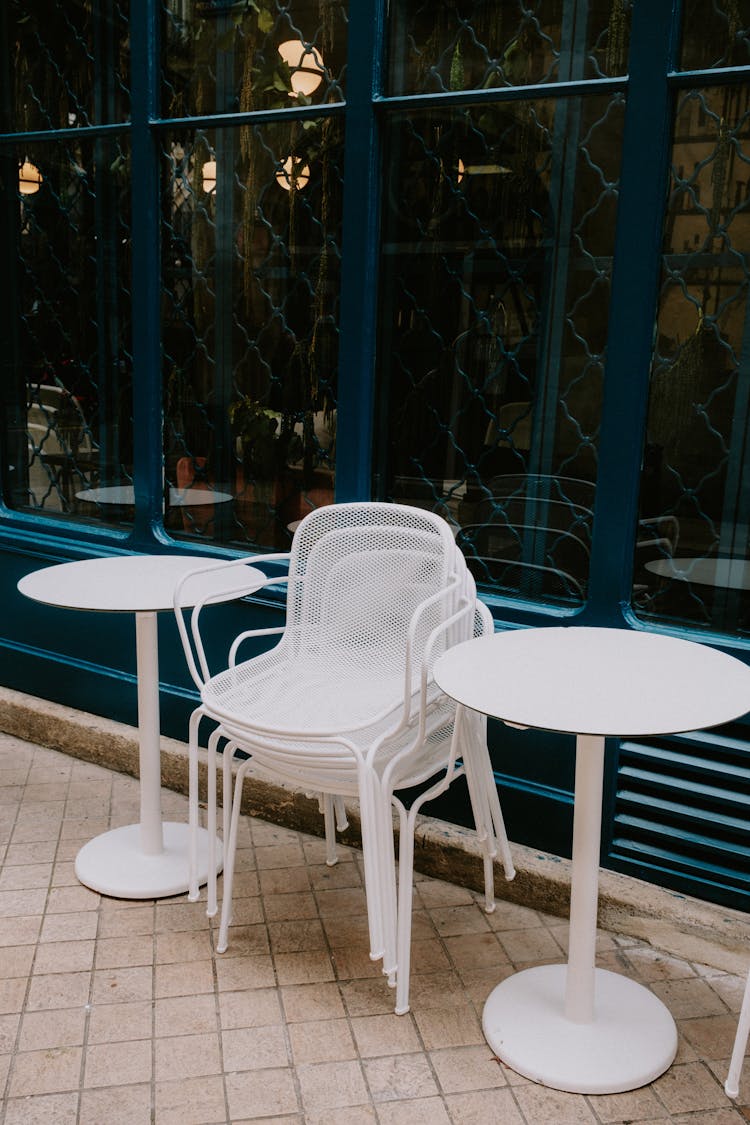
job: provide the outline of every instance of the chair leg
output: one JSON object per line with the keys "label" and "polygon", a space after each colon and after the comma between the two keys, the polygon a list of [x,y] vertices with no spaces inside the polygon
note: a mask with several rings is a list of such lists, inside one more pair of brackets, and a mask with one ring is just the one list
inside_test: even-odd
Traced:
{"label": "chair leg", "polygon": [[728,1073],[724,1088],[727,1096],[734,1099],[738,1097],[739,1091],[739,1081],[750,1032],[750,972],[749,970],[746,983],[741,1011]]}
{"label": "chair leg", "polygon": [[220,925],[217,946],[217,952],[222,953],[226,951],[228,942],[228,930],[231,920],[233,881],[235,859],[243,783],[249,764],[249,760],[240,765],[236,775],[229,836],[224,845],[224,876]]}
{"label": "chair leg", "polygon": [[217,727],[210,737],[208,744],[207,808],[208,856],[207,895],[207,907],[206,912],[208,917],[214,917],[217,912],[217,857],[216,853],[217,833],[217,747],[222,735],[221,728]]}
{"label": "chair leg", "polygon": [[232,806],[233,771],[234,756],[239,747],[234,742],[230,742],[225,746],[222,756],[222,779],[223,783],[222,792],[222,834],[225,845],[229,838]]}
{"label": "chair leg", "polygon": [[397,962],[395,1014],[400,1015],[406,1014],[409,1010],[410,966],[411,956],[411,926],[413,906],[413,866],[416,813],[412,817],[413,808],[407,812],[400,800],[394,797],[393,801],[399,812],[399,858],[398,881],[397,940]]}
{"label": "chair leg", "polygon": [[458,706],[456,722],[466,723],[466,736],[464,740],[464,761],[467,768],[467,781],[474,789],[478,800],[485,811],[482,826],[476,821],[478,833],[486,829],[490,842],[492,857],[500,853],[506,879],[510,882],[516,874],[486,742],[486,718]]}
{"label": "chair leg", "polygon": [[198,732],[201,720],[204,716],[203,708],[198,708],[190,715],[189,726],[188,757],[188,813],[189,835],[188,874],[188,899],[192,902],[198,901],[200,894],[198,880],[198,851],[199,813],[198,756]]}
{"label": "chair leg", "polygon": [[334,797],[330,794],[321,794],[321,798],[322,810],[324,818],[324,827],[326,847],[326,865],[330,867],[337,865],[338,860],[336,834],[336,824],[334,804]]}
{"label": "chair leg", "polygon": [[390,987],[395,987],[397,978],[398,956],[398,942],[397,933],[398,917],[396,867],[393,820],[391,801],[386,797],[379,781],[374,781],[378,807],[379,838],[377,855],[382,919],[383,943],[383,972],[386,976]]}
{"label": "chair leg", "polygon": [[358,789],[360,808],[361,829],[370,948],[370,959],[374,961],[382,959],[384,955],[384,939],[381,892],[381,878],[378,860],[378,815],[373,789],[373,779],[368,768],[360,765]]}

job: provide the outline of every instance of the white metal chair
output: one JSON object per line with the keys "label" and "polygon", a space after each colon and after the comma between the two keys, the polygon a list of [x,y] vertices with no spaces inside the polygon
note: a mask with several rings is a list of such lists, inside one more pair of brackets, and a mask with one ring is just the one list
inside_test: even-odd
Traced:
{"label": "white metal chair", "polygon": [[750,1033],[750,972],[749,970],[746,983],[730,1065],[725,1085],[725,1091],[727,1096],[734,1099],[738,1097],[740,1076]]}
{"label": "white metal chair", "polygon": [[[409,950],[413,837],[418,808],[465,772],[485,858],[487,909],[494,908],[493,861],[499,847],[508,878],[514,873],[481,724],[452,741],[455,704],[437,688],[432,677],[433,660],[448,647],[492,625],[488,615],[477,608],[474,584],[447,523],[433,513],[400,505],[363,503],[331,505],[310,513],[297,527],[288,559],[286,624],[283,629],[242,632],[233,643],[227,669],[210,676],[200,632],[200,604],[192,611],[189,630],[181,612],[176,614],[189,666],[201,690],[201,712],[219,723],[213,739],[225,738],[251,756],[237,768],[229,836],[225,841],[224,891],[218,949],[226,949],[231,911],[233,869],[243,783],[249,769],[328,796],[357,798],[360,811],[371,956],[383,960],[383,971],[397,987],[396,1011],[408,1011]],[[400,901],[398,917],[391,799],[396,791],[431,781],[433,786],[408,810],[395,798],[401,826]],[[237,657],[243,641],[271,632],[281,637],[270,651],[241,663]],[[191,726],[191,742],[197,731],[198,718]]]}

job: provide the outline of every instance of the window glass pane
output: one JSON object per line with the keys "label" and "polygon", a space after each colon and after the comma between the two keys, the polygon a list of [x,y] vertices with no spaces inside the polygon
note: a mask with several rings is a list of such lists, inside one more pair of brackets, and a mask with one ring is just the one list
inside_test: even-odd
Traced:
{"label": "window glass pane", "polygon": [[25,131],[82,127],[87,125],[123,122],[129,118],[129,0],[70,0],[54,5],[45,0],[6,0],[7,47],[12,101],[4,107],[7,117],[6,131]]}
{"label": "window glass pane", "polygon": [[744,0],[685,0],[680,57],[680,68],[686,70],[748,65],[750,61],[750,10]]}
{"label": "window glass pane", "polygon": [[165,459],[168,484],[191,491],[181,510],[172,513],[167,525],[174,534],[210,538],[223,543],[254,543],[271,547],[287,547],[295,521],[312,508],[333,500],[342,174],[342,131],[339,119],[320,119],[202,133],[167,134],[164,141],[163,338],[165,402]]}
{"label": "window glass pane", "polygon": [[388,93],[401,94],[513,86],[620,75],[626,73],[632,0],[533,0],[529,3],[498,3],[491,0],[449,0],[436,4],[431,0],[393,0],[390,6],[389,31]]}
{"label": "window glass pane", "polygon": [[167,0],[163,8],[163,50],[162,115],[168,118],[280,108],[343,100],[343,74],[346,57],[347,7],[345,0],[266,0],[238,4],[233,0]]}
{"label": "window glass pane", "polygon": [[750,238],[750,85],[684,91],[677,104],[672,159],[672,180],[664,233],[664,255],[648,418],[648,439],[635,564],[634,602],[641,616],[744,634],[750,629],[750,556],[748,534],[750,466],[747,461],[747,430],[750,419],[750,305],[748,301]]}
{"label": "window glass pane", "polygon": [[481,586],[491,590],[578,605],[584,600],[587,580],[616,202],[623,105],[618,97],[509,103],[458,110],[402,114],[393,121],[388,140],[383,266],[385,292],[379,369],[384,373],[379,459],[390,497],[438,509],[463,530],[456,532]]}
{"label": "window glass pane", "polygon": [[97,140],[35,143],[16,158],[5,153],[2,176],[16,197],[8,254],[18,270],[1,309],[14,375],[3,384],[6,427],[7,473],[6,500],[12,507],[110,523],[128,521],[132,506],[111,508],[91,502],[91,488],[130,482],[132,467],[132,421],[130,359],[129,152],[122,139],[111,135]]}

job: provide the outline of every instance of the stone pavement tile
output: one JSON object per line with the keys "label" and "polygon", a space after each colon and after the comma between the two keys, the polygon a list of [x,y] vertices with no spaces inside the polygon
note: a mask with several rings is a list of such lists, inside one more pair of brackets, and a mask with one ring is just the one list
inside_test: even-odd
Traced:
{"label": "stone pavement tile", "polygon": [[285,1029],[280,1025],[272,1025],[223,1031],[222,1036],[222,1055],[224,1072],[230,1072],[280,1068],[288,1066],[290,1062]]}
{"label": "stone pavement tile", "polygon": [[14,1098],[26,1095],[33,1095],[77,1090],[79,1086],[83,1052],[81,1046],[65,1046],[18,1053],[15,1058],[9,1084],[8,1097]]}
{"label": "stone pavement tile", "polygon": [[439,1097],[429,1097],[382,1103],[378,1105],[378,1119],[379,1125],[450,1125],[450,1118],[445,1104]]}
{"label": "stone pavement tile", "polygon": [[527,1120],[535,1125],[586,1125],[596,1122],[596,1117],[583,1096],[559,1091],[531,1083],[513,1089],[514,1096],[521,1111]]}
{"label": "stone pavement tile", "polygon": [[224,955],[217,957],[214,964],[219,992],[243,989],[257,989],[274,986],[276,979],[273,958],[268,954],[261,954],[232,957]]}
{"label": "stone pavement tile", "polygon": [[411,1014],[401,1015],[389,1014],[355,1017],[350,1020],[359,1055],[363,1059],[372,1057],[410,1053],[420,1049],[420,1043]]}
{"label": "stone pavement tile", "polygon": [[414,1098],[426,1098],[440,1093],[428,1061],[423,1053],[413,1053],[366,1059],[363,1063],[365,1075],[373,1101],[377,1103]]}
{"label": "stone pavement tile", "polygon": [[341,1061],[353,1059],[358,1056],[348,1021],[344,1019],[321,1019],[308,1022],[291,1023],[287,1025],[294,1064]]}
{"label": "stone pavement tile", "polygon": [[485,1042],[479,1021],[472,1007],[465,1002],[448,1009],[431,1009],[416,1011],[413,1015],[426,1049],[430,1051],[445,1047],[455,1047],[481,1044]]}
{"label": "stone pavement tile", "polygon": [[150,1125],[152,1120],[151,1111],[151,1090],[148,1084],[136,1084],[134,1085],[110,1086],[99,1089],[85,1089],[81,1095],[81,1107],[79,1125],[128,1125]]}
{"label": "stone pavement tile", "polygon": [[80,972],[58,973],[34,976],[31,981],[25,1006],[27,1011],[35,1011],[59,1008],[69,1008],[86,1004],[89,998],[92,972]]}
{"label": "stone pavement tile", "polygon": [[211,994],[202,994],[157,999],[154,1003],[155,1037],[160,1038],[171,1036],[213,1033],[218,1031],[218,1012],[215,996]]}
{"label": "stone pavement tile", "polygon": [[152,1075],[152,1045],[150,1039],[89,1045],[86,1052],[84,1083],[85,1088],[95,1088],[112,1086],[114,1078],[118,1084],[127,1085],[150,1082]]}
{"label": "stone pavement tile", "polygon": [[726,1106],[726,1096],[720,1084],[708,1068],[701,1062],[674,1065],[653,1083],[652,1088],[668,1112],[673,1115],[695,1111],[705,1111]]}
{"label": "stone pavement tile", "polygon": [[153,962],[153,938],[150,934],[124,937],[112,938],[100,938],[97,943],[96,954],[96,965],[97,969],[115,968],[128,966],[147,965],[151,966]]}
{"label": "stone pavement tile", "polygon": [[113,1043],[131,1040],[151,1039],[153,1023],[153,1012],[151,1003],[147,1001],[133,1001],[124,1003],[93,1005],[90,1016],[88,1038],[88,1044],[105,1043]]}
{"label": "stone pavement tile", "polygon": [[676,1020],[724,1014],[727,1010],[720,998],[707,982],[698,978],[657,981],[650,985],[651,989],[666,1005]]}
{"label": "stone pavement tile", "polygon": [[339,1061],[334,1063],[302,1064],[296,1068],[304,1111],[308,1113],[370,1103],[370,1097],[360,1063],[356,1061]]}
{"label": "stone pavement tile", "polygon": [[157,1039],[155,1043],[155,1076],[157,1081],[193,1077],[204,1075],[220,1074],[222,1070],[220,1042],[218,1034],[206,1034],[181,1035]]}
{"label": "stone pavement tile", "polygon": [[22,1019],[20,1037],[18,1047],[19,1051],[34,1051],[66,1046],[75,1046],[84,1044],[87,1014],[83,1005],[74,1008],[32,1012],[27,1010]]}
{"label": "stone pavement tile", "polygon": [[5,1125],[52,1125],[77,1125],[78,1117],[79,1096],[77,1092],[70,1092],[45,1095],[41,1094],[9,1099],[6,1104]]}
{"label": "stone pavement tile", "polygon": [[213,964],[210,959],[199,961],[193,961],[182,964],[162,964],[155,966],[155,984],[154,989],[156,998],[176,996],[193,996],[208,993],[213,993],[214,987]]}
{"label": "stone pavement tile", "polygon": [[219,1076],[202,1076],[185,1080],[157,1082],[155,1090],[155,1120],[161,1125],[221,1125],[226,1121],[226,1110],[223,1079]]}
{"label": "stone pavement tile", "polygon": [[87,971],[93,968],[96,942],[92,939],[44,943],[37,947],[34,969],[34,974],[49,974],[82,971]]}
{"label": "stone pavement tile", "polygon": [[25,977],[29,974],[34,957],[35,949],[33,945],[21,945],[16,947],[6,946],[0,953],[0,979],[16,977]]}
{"label": "stone pavement tile", "polygon": [[344,1005],[339,988],[335,982],[319,983],[282,987],[281,994],[285,1018],[288,1023],[304,1021],[337,1019],[344,1016]]}
{"label": "stone pavement tile", "polygon": [[663,1111],[663,1107],[649,1086],[628,1092],[591,1097],[589,1101],[603,1125],[622,1125],[626,1122],[637,1122],[656,1119]]}
{"label": "stone pavement tile", "polygon": [[20,1012],[0,1016],[0,1055],[9,1055],[14,1049],[21,1020]]}
{"label": "stone pavement tile", "polygon": [[292,1069],[279,1069],[239,1072],[226,1075],[226,1086],[229,1109],[229,1119],[235,1125],[260,1118],[272,1118],[282,1114],[295,1114],[300,1109]]}
{"label": "stone pavement tile", "polygon": [[282,1010],[278,990],[270,988],[223,992],[219,996],[220,1025],[223,1030],[279,1024],[283,1022]]}
{"label": "stone pavement tile", "polygon": [[310,983],[331,980],[335,977],[333,965],[329,955],[326,950],[313,950],[313,951],[278,953],[274,955],[278,984],[283,985]]}
{"label": "stone pavement tile", "polygon": [[487,1125],[491,1122],[502,1122],[502,1125],[526,1125],[510,1090],[501,1090],[468,1092],[449,1095],[445,1099],[451,1122],[455,1125]]}
{"label": "stone pavement tile", "polygon": [[153,969],[149,966],[136,966],[111,969],[95,970],[92,975],[92,1003],[104,1004],[152,999],[153,983],[152,985]]}
{"label": "stone pavement tile", "polygon": [[507,1080],[491,1048],[486,1044],[481,1045],[443,1049],[431,1051],[429,1056],[443,1093],[450,1094],[499,1088],[507,1085]]}
{"label": "stone pavement tile", "polygon": [[737,1027],[737,1015],[730,1013],[679,1021],[678,1026],[681,1035],[694,1049],[698,1056],[707,1060],[729,1058],[732,1050]]}

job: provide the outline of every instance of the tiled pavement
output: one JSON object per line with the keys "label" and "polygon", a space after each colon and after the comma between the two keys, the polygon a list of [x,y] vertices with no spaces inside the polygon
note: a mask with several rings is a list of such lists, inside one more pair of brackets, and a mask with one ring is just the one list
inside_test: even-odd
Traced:
{"label": "tiled pavement", "polygon": [[[493,915],[484,915],[474,894],[451,884],[419,878],[415,907],[412,1012],[400,1018],[392,1014],[393,995],[367,954],[365,908],[358,852],[345,850],[337,867],[325,867],[322,841],[249,818],[243,824],[234,925],[227,954],[215,956],[216,922],[184,898],[132,903],[103,898],[76,883],[72,860],[82,843],[100,831],[138,818],[138,784],[130,778],[0,734],[0,1076],[4,1089],[0,1125],[115,1125],[274,1122],[278,1125],[444,1125],[613,1123],[725,1125],[750,1120],[750,1060],[736,1106],[722,1090],[744,981],[715,969],[675,959],[630,938],[601,932],[598,964],[640,978],[666,1001],[679,1024],[680,1046],[675,1065],[651,1086],[623,1095],[591,1097],[558,1093],[530,1083],[498,1063],[482,1039],[480,1017],[482,1002],[495,983],[518,967],[561,958],[566,945],[565,921],[502,901]],[[164,790],[164,811],[172,819],[186,817],[185,799]]]}

